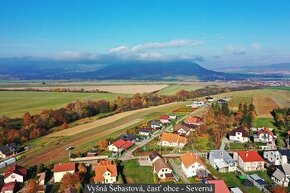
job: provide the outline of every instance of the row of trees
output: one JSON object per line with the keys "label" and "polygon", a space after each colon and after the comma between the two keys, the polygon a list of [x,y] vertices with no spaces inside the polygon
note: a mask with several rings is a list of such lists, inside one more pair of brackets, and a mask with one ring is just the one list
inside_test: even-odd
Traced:
{"label": "row of trees", "polygon": [[[234,112],[230,111],[227,103],[221,104],[213,103],[205,114],[204,123],[205,124],[201,125],[197,131],[197,135],[201,136],[208,134],[210,138],[209,142],[211,143],[210,146],[215,147],[220,147],[222,140],[229,132],[231,130],[235,127],[240,126],[245,128],[251,126],[253,122],[255,114],[255,108],[253,104],[239,104],[239,108],[238,112]],[[196,135],[191,137],[196,138]],[[194,143],[194,138],[193,141]]]}
{"label": "row of trees", "polygon": [[248,89],[248,87],[229,88],[209,87],[208,87],[194,91],[186,91],[182,90],[171,96],[158,95],[157,93],[142,93],[144,94],[137,93],[131,97],[125,96],[120,96],[115,100],[111,102],[106,100],[92,101],[79,101],[67,104],[64,108],[60,108],[55,110],[50,109],[46,109],[35,115],[32,115],[28,112],[24,113],[22,121],[24,123],[17,126],[9,124],[12,120],[6,117],[2,117],[0,120],[0,145],[11,142],[23,142],[40,137],[49,133],[53,127],[59,126],[63,129],[67,128],[69,123],[85,117],[91,117],[103,113],[115,113],[154,106],[170,103],[176,101],[181,101],[198,97],[221,93],[233,90],[237,90]]}

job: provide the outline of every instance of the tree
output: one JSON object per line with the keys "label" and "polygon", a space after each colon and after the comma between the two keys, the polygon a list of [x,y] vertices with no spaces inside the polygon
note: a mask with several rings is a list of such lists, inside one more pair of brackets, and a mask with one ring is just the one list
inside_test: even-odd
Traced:
{"label": "tree", "polygon": [[109,143],[107,139],[105,139],[99,142],[99,144],[100,148],[104,149],[107,148]]}
{"label": "tree", "polygon": [[66,173],[63,177],[61,181],[60,186],[59,192],[64,193],[66,189],[71,188],[76,188],[79,192],[82,188],[81,182],[79,174],[75,173],[77,174]]}
{"label": "tree", "polygon": [[32,122],[32,117],[29,112],[26,112],[23,116],[23,122],[24,126],[27,126],[31,124]]}
{"label": "tree", "polygon": [[36,180],[29,180],[25,186],[24,189],[25,191],[23,192],[28,193],[34,193],[40,190],[40,188],[41,188]]}
{"label": "tree", "polygon": [[272,193],[287,193],[287,188],[286,187],[276,186],[272,188]]}

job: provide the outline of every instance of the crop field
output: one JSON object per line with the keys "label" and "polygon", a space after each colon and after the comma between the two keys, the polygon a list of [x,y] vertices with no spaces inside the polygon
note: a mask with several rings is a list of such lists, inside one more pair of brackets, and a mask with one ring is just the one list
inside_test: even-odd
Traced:
{"label": "crop field", "polygon": [[[237,91],[219,94],[214,96],[216,98],[221,98],[225,97],[230,99],[229,105],[232,110],[237,110],[239,103],[248,103],[252,102],[252,99],[256,98],[259,102],[260,98],[266,97],[269,98],[273,101],[272,107],[276,107],[277,109],[277,105],[281,108],[290,107],[290,91],[284,90],[261,89],[260,89],[255,90]],[[268,112],[265,116],[269,116],[271,114]]]}
{"label": "crop field", "polygon": [[269,97],[254,97],[253,99],[253,103],[255,106],[256,112],[258,116],[261,116],[270,115],[270,112],[274,109],[275,109],[280,107]]}
{"label": "crop field", "polygon": [[[149,120],[159,116],[160,114],[165,113],[169,113],[174,109],[185,105],[185,102],[178,103],[174,103],[132,111],[123,113],[117,114],[118,118],[114,117],[115,115],[108,117],[112,121],[106,121],[107,124],[101,125],[103,124],[98,125],[96,124],[94,128],[91,123],[83,124],[82,126],[82,130],[79,132],[73,127],[60,131],[54,133],[50,135],[44,136],[35,140],[29,142],[29,146],[32,148],[28,152],[24,154],[24,158],[20,161],[25,165],[33,165],[41,163],[49,163],[57,161],[62,161],[66,158],[67,154],[66,147],[71,146],[75,147],[75,152],[88,150],[99,141],[106,138],[111,137],[116,133],[120,133],[121,131],[125,131],[128,127],[133,126],[138,123],[142,122],[142,120]],[[70,131],[74,133],[73,135],[69,135]],[[80,128],[77,125],[76,128]],[[103,119],[98,120],[102,121]]]}
{"label": "crop field", "polygon": [[175,93],[181,90],[192,91],[190,90],[195,90],[205,87],[201,85],[183,85],[179,84],[181,85],[170,85],[164,88],[158,92],[158,94],[163,95],[172,95],[177,94]]}
{"label": "crop field", "polygon": [[112,100],[121,94],[103,93],[84,93],[62,92],[41,92],[19,91],[0,91],[0,116],[4,115],[12,118],[17,117],[22,117],[25,112],[29,112],[33,114],[39,112],[44,109],[52,109],[59,108],[71,102],[78,100],[99,100],[101,99]]}

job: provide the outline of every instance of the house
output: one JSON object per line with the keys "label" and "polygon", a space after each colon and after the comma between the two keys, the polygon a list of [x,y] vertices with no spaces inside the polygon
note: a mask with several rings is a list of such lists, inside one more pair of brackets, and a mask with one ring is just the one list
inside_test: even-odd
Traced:
{"label": "house", "polygon": [[158,178],[163,181],[169,180],[173,180],[174,178],[173,171],[171,167],[160,154],[155,151],[153,153],[149,155],[149,159],[151,160],[153,168],[153,173],[157,174]]}
{"label": "house", "polygon": [[134,143],[140,141],[140,137],[138,135],[132,134],[125,134],[121,136],[120,139],[123,139],[125,141],[129,141]]}
{"label": "house", "polygon": [[234,142],[245,143],[249,141],[249,133],[246,129],[241,127],[238,127],[229,132],[229,140]]}
{"label": "house", "polygon": [[219,104],[226,104],[228,101],[224,99],[218,99],[217,102]]}
{"label": "house", "polygon": [[229,154],[229,153],[224,150],[211,150],[209,154],[209,163],[216,169],[220,172],[222,173],[225,172],[231,172],[236,171],[237,161],[232,158]]}
{"label": "house", "polygon": [[190,135],[190,133],[192,129],[184,125],[178,124],[176,124],[173,129],[174,133],[176,133],[182,136],[186,136]]}
{"label": "house", "polygon": [[95,173],[94,182],[97,183],[108,184],[112,184],[117,182],[117,178],[118,174],[117,169],[116,163],[115,165],[111,160],[101,160],[95,167],[94,169]]}
{"label": "house", "polygon": [[279,149],[281,150],[269,151],[264,151],[263,156],[266,160],[272,164],[276,165],[280,165],[290,163],[290,150],[288,149]]}
{"label": "house", "polygon": [[184,123],[187,125],[191,125],[198,126],[202,124],[203,124],[203,118],[196,116],[189,116],[185,118]]}
{"label": "house", "polygon": [[251,182],[252,182],[254,186],[255,186],[261,190],[263,190],[267,184],[265,180],[258,175],[259,174],[253,173],[255,174],[247,175],[247,179]]}
{"label": "house", "polygon": [[147,137],[151,137],[151,129],[153,128],[146,128],[144,129],[139,129],[139,135]]}
{"label": "house", "polygon": [[2,187],[1,192],[2,193],[15,193],[16,191],[16,182],[11,182],[7,183]]}
{"label": "house", "polygon": [[239,187],[232,187],[234,188],[230,188],[230,192],[233,193],[243,193],[240,189]]}
{"label": "house", "polygon": [[37,176],[37,180],[40,186],[46,185],[45,184],[46,173],[44,172],[40,173],[38,173]]}
{"label": "house", "polygon": [[186,105],[187,107],[198,108],[203,106],[204,105],[204,101],[193,101],[193,103],[189,105]]}
{"label": "house", "polygon": [[4,183],[6,184],[10,182],[18,182],[23,183],[25,180],[27,173],[27,169],[18,165],[12,165],[14,166],[9,166],[6,171],[4,175]]}
{"label": "house", "polygon": [[6,158],[16,153],[16,149],[17,147],[16,143],[10,143],[5,145],[4,145],[0,147],[0,158]]}
{"label": "house", "polygon": [[176,147],[183,148],[185,145],[187,141],[187,139],[185,137],[181,136],[177,135],[179,134],[169,133],[162,133],[161,139],[160,141],[160,145],[163,146],[172,147]]}
{"label": "house", "polygon": [[290,164],[284,164],[280,166],[279,166],[272,175],[271,178],[275,184],[279,185],[280,186],[288,187],[290,179]]}
{"label": "house", "polygon": [[167,115],[160,115],[160,122],[163,124],[169,124],[170,122],[170,117]]}
{"label": "house", "polygon": [[256,142],[260,142],[265,143],[274,142],[276,138],[277,138],[269,128],[262,128],[258,130],[257,135],[254,136],[254,141]]}
{"label": "house", "polygon": [[176,120],[177,118],[177,116],[175,115],[169,115],[169,120]]}
{"label": "house", "polygon": [[237,160],[237,166],[243,170],[245,172],[261,170],[265,169],[264,168],[265,161],[264,160],[256,151],[252,151],[252,150],[250,151],[238,151],[234,153],[234,159]]}
{"label": "house", "polygon": [[185,174],[187,178],[199,175],[199,172],[204,171],[206,171],[206,166],[205,168],[204,164],[201,159],[194,154],[194,153],[189,152],[184,154],[181,157],[181,164],[183,173]]}
{"label": "house", "polygon": [[208,184],[214,184],[215,186],[215,193],[230,193],[230,192],[227,186],[223,180],[208,180]]}
{"label": "house", "polygon": [[209,96],[205,97],[206,101],[209,102],[213,102],[214,100],[214,98]]}
{"label": "house", "polygon": [[53,169],[54,175],[54,182],[60,182],[64,175],[68,173],[74,174],[76,171],[76,164],[72,162],[67,162],[69,163],[61,163],[55,164]]}
{"label": "house", "polygon": [[111,151],[115,153],[122,153],[123,151],[128,149],[134,145],[134,143],[130,141],[126,141],[122,139],[120,139],[116,141],[112,144],[108,146],[110,152]]}
{"label": "house", "polygon": [[156,129],[161,129],[163,125],[162,124],[160,120],[152,120],[150,123],[151,128]]}
{"label": "house", "polygon": [[77,193],[78,192],[76,188],[67,188],[65,191],[65,193]]}

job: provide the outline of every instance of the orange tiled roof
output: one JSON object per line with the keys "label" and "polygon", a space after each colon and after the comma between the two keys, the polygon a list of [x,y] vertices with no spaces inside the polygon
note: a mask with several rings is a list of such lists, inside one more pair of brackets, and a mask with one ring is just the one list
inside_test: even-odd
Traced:
{"label": "orange tiled roof", "polygon": [[67,163],[63,163],[55,164],[54,167],[53,171],[56,172],[61,172],[72,171],[76,171],[76,164],[71,162]]}
{"label": "orange tiled roof", "polygon": [[194,124],[202,122],[204,120],[200,117],[194,116],[190,116],[186,117],[186,119],[184,121],[185,123],[190,124]]}
{"label": "orange tiled roof", "polygon": [[102,160],[95,166],[94,171],[95,169],[95,174],[94,181],[96,182],[100,182],[104,181],[104,176],[103,176],[105,172],[109,171],[110,172],[112,177],[117,177],[118,173],[117,172],[117,167],[112,161],[106,160]]}
{"label": "orange tiled roof", "polygon": [[174,142],[180,143],[184,143],[185,144],[187,140],[186,138],[178,135],[179,134],[167,133],[163,133],[161,137],[161,141]]}
{"label": "orange tiled roof", "polygon": [[181,156],[181,160],[185,167],[187,168],[193,164],[197,162],[203,165],[204,165],[204,164],[200,158],[193,153],[189,152],[187,153],[186,153]]}

